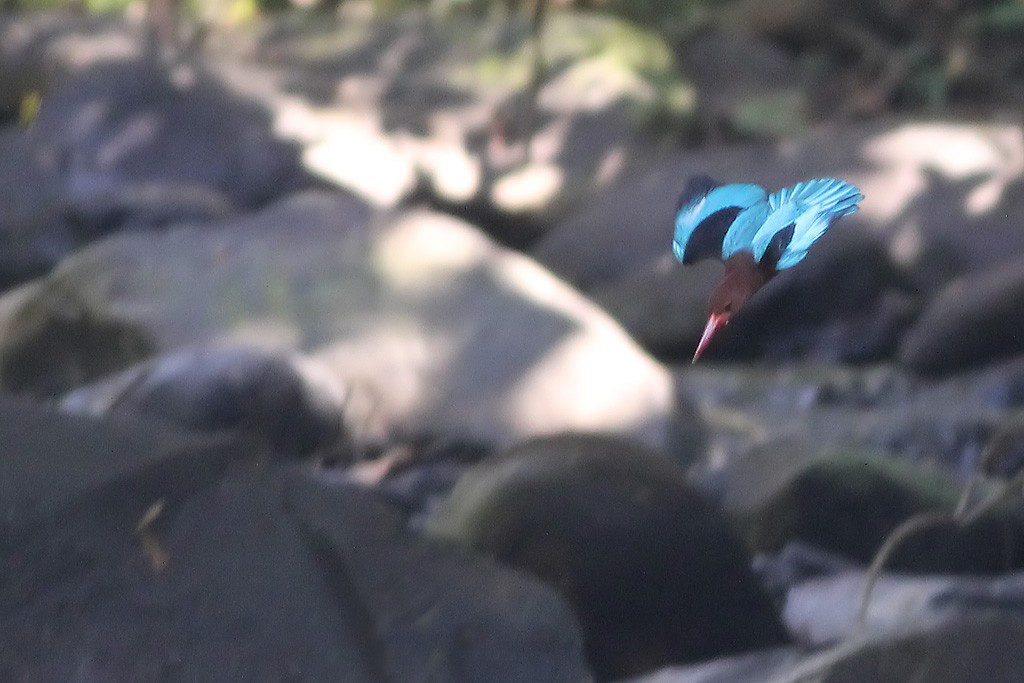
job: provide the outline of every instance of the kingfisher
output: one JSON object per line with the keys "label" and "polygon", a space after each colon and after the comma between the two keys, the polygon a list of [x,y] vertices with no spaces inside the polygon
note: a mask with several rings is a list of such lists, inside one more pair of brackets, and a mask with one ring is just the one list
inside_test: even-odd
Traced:
{"label": "kingfisher", "polygon": [[770,194],[762,186],[750,183],[721,184],[704,174],[690,179],[679,201],[672,246],[675,257],[686,266],[707,258],[717,258],[725,263],[724,275],[711,294],[708,303],[708,320],[692,360],[696,362],[716,333],[728,323],[759,289],[780,271],[791,267],[803,260],[809,249],[835,221],[856,211],[863,196],[855,185],[833,178],[824,178],[805,181]]}

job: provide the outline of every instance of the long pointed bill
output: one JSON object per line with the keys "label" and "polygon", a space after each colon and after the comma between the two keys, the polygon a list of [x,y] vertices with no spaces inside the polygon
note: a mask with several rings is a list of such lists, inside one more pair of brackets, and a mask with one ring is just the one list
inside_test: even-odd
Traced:
{"label": "long pointed bill", "polygon": [[713,313],[709,318],[692,360],[691,363],[696,363],[715,334],[728,323],[728,318]]}

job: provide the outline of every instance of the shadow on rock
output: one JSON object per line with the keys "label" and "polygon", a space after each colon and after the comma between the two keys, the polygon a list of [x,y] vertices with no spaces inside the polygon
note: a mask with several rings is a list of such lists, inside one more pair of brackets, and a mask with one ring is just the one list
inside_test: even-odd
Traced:
{"label": "shadow on rock", "polygon": [[612,436],[569,434],[530,440],[469,470],[427,526],[433,533],[458,540],[504,563],[524,569],[556,586],[574,607],[585,632],[590,660],[600,678],[605,680],[646,671],[670,662],[688,662],[784,643],[788,637],[750,569],[750,560],[725,517],[689,484],[682,469],[658,453],[634,441]]}
{"label": "shadow on rock", "polygon": [[60,408],[66,412],[99,416],[125,414],[144,415],[189,428],[206,431],[233,429],[265,441],[278,455],[307,455],[315,452],[334,461],[350,461],[353,457],[352,447],[346,438],[344,426],[344,389],[336,386],[323,368],[296,354],[277,353],[244,347],[210,347],[169,353],[100,381],[74,390],[61,399]]}

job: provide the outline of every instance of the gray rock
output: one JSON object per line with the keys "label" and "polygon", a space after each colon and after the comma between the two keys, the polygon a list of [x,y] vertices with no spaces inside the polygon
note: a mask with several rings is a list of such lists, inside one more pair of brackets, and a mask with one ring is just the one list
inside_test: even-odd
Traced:
{"label": "gray rock", "polygon": [[219,483],[180,485],[181,498],[171,499],[133,535],[137,516],[118,503],[97,506],[80,505],[69,515],[15,541],[5,538],[0,555],[6,581],[0,585],[0,669],[7,678],[26,680],[258,680],[587,681],[589,677],[574,619],[552,591],[530,580],[403,534],[399,518],[368,494],[351,489],[321,488],[266,465],[233,467]]}
{"label": "gray rock", "polygon": [[708,297],[722,275],[722,266],[712,261],[703,262],[692,267],[684,268],[667,256],[650,267],[621,280],[596,286],[588,295],[606,310],[645,348],[660,359],[690,359],[706,324]]}
{"label": "gray rock", "polygon": [[782,272],[754,298],[708,349],[708,359],[759,359],[781,361],[798,358],[821,363],[861,363],[886,359],[894,355],[904,333],[918,313],[921,305],[919,295],[888,258],[882,245],[860,234],[863,226],[852,223],[834,227],[826,242],[818,245],[799,266]]}
{"label": "gray rock", "polygon": [[1001,266],[956,280],[940,291],[908,333],[900,349],[900,360],[918,372],[935,374],[953,372],[985,364],[1011,355],[1024,353],[1024,316],[1020,305],[1024,292],[1024,258],[1018,258]]}
{"label": "gray rock", "polygon": [[368,652],[377,658],[385,680],[466,681],[554,681],[579,682],[591,679],[583,657],[583,644],[573,615],[554,590],[532,579],[405,533],[397,516],[388,517],[371,495],[357,491],[338,491],[309,481],[290,480],[287,494],[310,544],[329,568],[334,568],[336,588],[356,592],[372,624]]}
{"label": "gray rock", "polygon": [[[935,510],[952,511],[959,495],[955,481],[939,470],[912,463],[884,459],[867,453],[834,453],[827,457],[811,456],[800,466],[800,458],[787,459],[780,448],[772,461],[757,461],[754,453],[747,463],[737,463],[730,482],[733,488],[725,495],[731,511],[736,513],[751,548],[772,553],[791,540],[798,540],[864,564],[869,563],[896,525],[918,513]],[[893,553],[887,566],[916,573],[960,573],[993,574],[1024,566],[1024,555],[1018,552],[1024,531],[1024,520],[1014,505],[1006,505],[961,528],[951,523],[932,526],[908,538]]]}
{"label": "gray rock", "polygon": [[[711,478],[728,478],[730,463],[754,450],[751,460],[766,462],[774,460],[763,449],[772,449],[775,443],[784,444],[797,463],[805,462],[800,447],[816,457],[829,453],[849,452],[913,462],[966,477],[989,441],[1008,419],[1016,380],[1014,360],[978,371],[941,378],[926,379],[894,366],[848,367],[794,364],[777,367],[687,365],[678,369],[677,381],[691,401],[698,402],[705,421],[709,454],[714,453]],[[994,474],[1010,474],[1020,467],[1020,448],[1019,444],[1006,450],[990,472]],[[754,487],[763,487],[765,471],[755,469],[749,483]],[[786,471],[787,454],[772,466]]]}
{"label": "gray rock", "polygon": [[458,540],[504,563],[521,568],[557,586],[574,607],[582,623],[595,673],[604,680],[633,675],[672,662],[694,661],[786,642],[787,636],[750,569],[750,560],[729,521],[688,482],[683,470],[662,455],[634,441],[601,435],[568,434],[528,441],[469,470],[427,525],[433,533]]}
{"label": "gray rock", "polygon": [[[17,349],[46,348],[53,365],[37,364],[17,385],[21,391],[61,393],[92,378],[78,341],[87,335],[46,334],[50,320],[80,309],[76,321],[113,320],[133,331],[155,353],[214,342],[306,351],[325,372],[329,384],[346,388],[348,425],[358,439],[383,440],[391,434],[432,433],[499,444],[562,429],[600,429],[633,433],[657,445],[701,429],[693,411],[678,410],[669,372],[640,349],[606,314],[527,258],[493,243],[468,224],[430,211],[403,212],[370,224],[364,207],[357,201],[326,192],[298,194],[248,218],[160,232],[117,235],[99,242],[66,261],[53,275],[21,292],[0,299],[0,357],[11,359],[11,340],[23,339]],[[43,333],[27,334],[20,327],[27,318]],[[124,352],[122,368],[137,362],[136,353]],[[8,365],[0,380],[24,365]],[[102,347],[116,357],[120,346]]]}
{"label": "gray rock", "polygon": [[[605,186],[658,155],[661,142],[676,132],[643,125],[663,117],[685,122],[693,110],[694,93],[675,67],[670,48],[658,33],[606,14],[552,13],[545,22],[545,33],[559,37],[544,44],[547,68],[533,104],[530,100],[533,61],[529,22],[522,16],[477,20],[455,15],[440,23],[420,13],[407,13],[394,19],[364,21],[350,17],[336,27],[328,48],[323,36],[288,30],[270,30],[256,52],[278,76],[262,95],[282,112],[283,130],[305,143],[307,165],[322,177],[382,207],[393,207],[418,191],[495,230],[506,243],[524,244],[573,209],[600,196]],[[242,87],[252,69],[250,56],[231,80]]]}
{"label": "gray rock", "polygon": [[673,667],[633,680],[637,683],[723,683],[748,682],[794,683],[810,681],[849,682],[869,680],[892,681],[920,680],[953,682],[981,680],[1024,681],[1014,654],[1024,633],[1022,613],[1022,578],[1018,573],[994,580],[969,577],[910,577],[884,574],[876,583],[864,626],[856,623],[864,587],[864,573],[853,571],[803,582],[788,593],[784,614],[789,628],[803,640],[803,647],[778,648],[689,667]]}
{"label": "gray rock", "polygon": [[537,582],[404,533],[401,517],[363,490],[319,484],[311,475],[273,467],[258,446],[226,435],[205,436],[173,429],[140,417],[120,416],[102,419],[68,416],[32,404],[0,400],[0,439],[6,447],[0,462],[0,573],[0,673],[11,680],[262,680],[585,681],[589,678],[575,621],[555,593]]}
{"label": "gray rock", "polygon": [[207,435],[172,428],[153,420],[128,416],[107,420],[65,415],[47,407],[7,397],[0,400],[0,443],[5,444],[0,463],[0,532],[16,535],[65,512],[90,497],[114,500],[115,504],[139,513],[160,497],[173,496],[215,480],[230,462],[254,457],[262,453],[257,445],[227,434]]}
{"label": "gray rock", "polygon": [[234,212],[258,206],[310,182],[299,164],[297,148],[273,136],[269,113],[228,91],[196,67],[181,66],[174,70],[139,59],[99,65],[67,76],[42,94],[42,105],[34,122],[18,134],[0,137],[5,163],[0,169],[0,183],[5,189],[0,205],[0,237],[25,251],[1,280],[11,282],[48,262],[50,266],[77,244],[120,229],[157,227],[188,220],[201,221],[222,218]]}
{"label": "gray rock", "polygon": [[790,646],[757,651],[752,653],[717,659],[709,662],[687,666],[678,666],[666,667],[651,674],[628,679],[628,683],[764,683],[768,682],[781,683],[789,679],[782,677],[805,658],[806,654],[801,648]]}
{"label": "gray rock", "polygon": [[800,656],[792,650],[769,651],[695,667],[666,669],[653,675],[632,680],[636,683],[856,683],[869,680],[890,683],[918,680],[940,683],[958,683],[983,680],[1015,682],[1024,680],[1015,653],[1024,641],[1024,619],[1003,614],[982,612],[963,616],[951,615],[937,622],[911,623],[898,632],[853,639],[816,653]]}
{"label": "gray rock", "polygon": [[246,347],[191,349],[172,352],[128,369],[114,376],[72,391],[60,401],[60,409],[67,413],[99,416],[115,414],[140,414],[203,431],[234,429],[264,440],[277,454],[306,455],[315,452],[332,460],[351,461],[354,456],[343,427],[344,390],[316,381],[326,373],[301,356],[269,352]]}

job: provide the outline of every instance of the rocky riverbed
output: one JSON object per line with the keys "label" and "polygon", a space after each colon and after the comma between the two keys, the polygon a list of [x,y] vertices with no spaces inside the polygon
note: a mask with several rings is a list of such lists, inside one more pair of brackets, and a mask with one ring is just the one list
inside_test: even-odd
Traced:
{"label": "rocky riverbed", "polygon": [[[527,26],[516,22],[443,23],[413,12],[385,22],[352,17],[320,26],[279,21],[211,37],[191,55],[154,56],[136,24],[47,13],[0,18],[0,369],[0,678],[5,680],[698,681],[1024,680],[1017,654],[1024,642],[1024,511],[1017,489],[964,526],[946,520],[910,538],[892,554],[858,623],[867,566],[895,527],[916,513],[954,510],[971,473],[985,466],[968,509],[1016,478],[1024,461],[1024,143],[1019,122],[889,117],[771,129],[743,139],[683,146],[706,99],[722,117],[777,103],[772,90],[799,82],[794,65],[759,41],[711,32],[684,50],[617,18],[564,12],[552,19],[551,71],[536,97],[532,136],[519,131],[531,56]],[[831,229],[802,264],[772,281],[694,367],[689,362],[720,265],[679,266],[669,252],[674,205],[686,178],[699,172],[778,187],[809,177],[840,176],[863,189],[862,211]],[[738,51],[755,65],[715,92],[716,64]]]}

